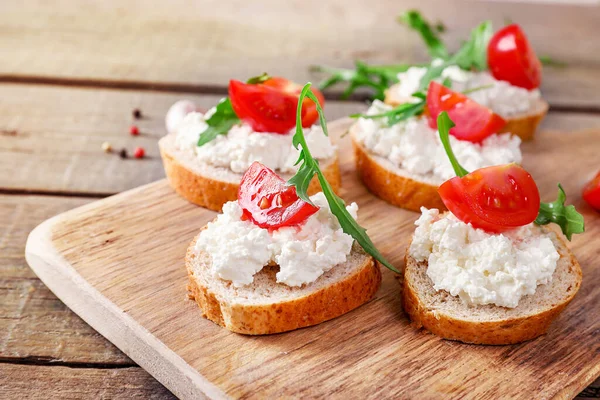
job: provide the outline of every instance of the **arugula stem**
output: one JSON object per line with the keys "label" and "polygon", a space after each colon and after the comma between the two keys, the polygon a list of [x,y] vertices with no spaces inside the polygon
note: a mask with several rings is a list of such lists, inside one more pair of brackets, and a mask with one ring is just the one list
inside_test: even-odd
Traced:
{"label": "arugula stem", "polygon": [[489,85],[484,85],[468,89],[462,92],[462,94],[468,94],[481,90],[483,90],[491,88],[495,85],[491,84],[487,84]]}
{"label": "arugula stem", "polygon": [[462,177],[468,174],[469,172],[461,166],[452,150],[450,143],[449,134],[450,129],[456,125],[453,122],[449,117],[446,111],[440,113],[437,119],[438,130],[440,139],[447,154],[451,164],[455,172],[458,177]]}

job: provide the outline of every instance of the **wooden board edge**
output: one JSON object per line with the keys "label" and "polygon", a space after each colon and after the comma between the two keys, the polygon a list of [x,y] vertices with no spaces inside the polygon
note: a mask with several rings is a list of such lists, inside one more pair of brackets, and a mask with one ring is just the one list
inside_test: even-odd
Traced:
{"label": "wooden board edge", "polygon": [[72,210],[51,218],[38,225],[29,235],[26,243],[25,258],[30,267],[45,285],[76,314],[143,368],[180,399],[208,398],[213,399],[228,399],[227,395],[203,376],[142,326],[121,310],[86,281],[56,250],[52,244],[52,227]]}

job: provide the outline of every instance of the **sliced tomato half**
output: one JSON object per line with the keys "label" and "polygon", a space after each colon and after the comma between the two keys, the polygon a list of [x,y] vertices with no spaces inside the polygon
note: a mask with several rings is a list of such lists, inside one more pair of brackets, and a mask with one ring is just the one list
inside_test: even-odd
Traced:
{"label": "sliced tomato half", "polygon": [[[231,80],[229,84],[229,95],[233,109],[238,117],[252,126],[253,130],[260,132],[268,132],[285,134],[295,127],[298,101],[302,86],[281,77],[272,77],[261,83],[252,84],[235,80]],[[302,127],[312,126],[318,119],[317,107],[312,100],[307,98],[303,101],[302,114]],[[311,88],[323,108],[324,98],[321,92],[315,88]]]}
{"label": "sliced tomato half", "polygon": [[479,169],[464,176],[452,178],[441,185],[438,191],[445,205],[459,220],[489,232],[498,233],[531,223],[535,220],[538,214],[540,205],[540,197],[537,185],[529,173],[516,163]]}
{"label": "sliced tomato half", "polygon": [[487,51],[488,65],[490,72],[496,79],[506,81],[515,86],[531,90],[539,87],[541,82],[542,68],[541,63],[529,41],[519,25],[515,24],[511,24],[498,31],[490,40]]}
{"label": "sliced tomato half", "polygon": [[506,125],[506,121],[498,115],[494,113],[488,108],[483,106],[472,100],[463,94],[453,91],[439,83],[432,81],[429,86],[426,100],[428,112],[428,121],[431,128],[437,129],[437,118],[441,112],[446,111],[456,126],[450,129],[449,133],[459,139],[476,143],[479,143],[489,136],[497,132]]}
{"label": "sliced tomato half", "polygon": [[238,202],[242,209],[244,217],[249,219],[261,228],[276,229],[281,227],[298,225],[320,209],[306,202],[297,197],[295,186],[288,186],[285,181],[269,168],[258,162],[254,162],[243,176],[238,193]]}
{"label": "sliced tomato half", "polygon": [[584,187],[583,192],[583,197],[586,202],[592,207],[600,212],[600,170],[597,175]]}

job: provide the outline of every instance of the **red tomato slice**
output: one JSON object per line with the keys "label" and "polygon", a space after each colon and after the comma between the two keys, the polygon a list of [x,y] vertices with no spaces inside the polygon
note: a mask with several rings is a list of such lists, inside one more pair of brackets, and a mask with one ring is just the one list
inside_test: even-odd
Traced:
{"label": "red tomato slice", "polygon": [[583,197],[586,202],[592,207],[600,212],[600,171],[598,174],[584,187],[583,192]]}
{"label": "red tomato slice", "polygon": [[455,177],[442,184],[438,191],[445,205],[459,220],[489,232],[499,233],[514,228],[528,224],[536,219],[540,205],[540,198],[537,186],[530,174],[517,164],[508,164],[479,169],[463,177]]}
{"label": "red tomato slice", "polygon": [[507,81],[513,85],[531,90],[539,87],[541,82],[541,73],[542,67],[539,59],[519,25],[513,24],[505,27],[497,32],[491,39],[488,45],[487,53],[488,61],[488,66],[492,75],[497,79]]}
{"label": "red tomato slice", "polygon": [[439,83],[432,81],[429,86],[426,99],[428,112],[428,120],[431,128],[437,129],[437,118],[442,111],[446,111],[456,126],[450,129],[449,133],[459,139],[476,143],[480,142],[489,136],[499,131],[507,122],[489,109],[477,103],[459,92],[455,92]]}
{"label": "red tomato slice", "polygon": [[[273,77],[262,83],[256,84],[248,84],[235,80],[231,80],[229,86],[229,95],[234,111],[239,118],[252,126],[253,130],[260,132],[287,133],[295,126],[298,100],[302,86],[283,78]],[[302,115],[302,126],[306,128],[313,125],[317,121],[318,115],[316,105],[307,97],[303,102]],[[324,97],[318,89],[311,88],[323,108],[324,105]]]}
{"label": "red tomato slice", "polygon": [[270,169],[258,162],[254,162],[243,175],[238,193],[238,203],[242,207],[244,217],[248,218],[261,228],[275,229],[286,226],[292,226],[300,224],[320,209],[301,200],[297,195],[295,187],[286,185],[286,182]]}

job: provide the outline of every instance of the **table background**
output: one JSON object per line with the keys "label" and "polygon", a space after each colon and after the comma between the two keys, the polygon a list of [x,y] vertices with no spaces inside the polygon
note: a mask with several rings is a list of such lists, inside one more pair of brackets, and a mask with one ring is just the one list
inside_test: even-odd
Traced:
{"label": "table background", "polygon": [[[288,0],[228,1],[82,1],[2,0],[0,10],[0,398],[171,398],[172,394],[64,306],[35,276],[24,260],[24,244],[31,229],[53,215],[109,195],[159,179],[164,176],[156,142],[164,133],[163,115],[174,101],[188,97],[207,109],[225,93],[229,78],[243,79],[266,71],[302,82],[319,78],[309,72],[309,65],[350,66],[355,58],[377,63],[424,60],[425,52],[418,37],[397,24],[393,18],[407,8],[419,8],[430,20],[442,20],[447,27],[446,40],[454,49],[482,19],[492,19],[498,28],[507,18],[523,25],[539,55],[548,55],[567,64],[562,68],[545,68],[542,90],[552,107],[541,129],[563,131],[600,128],[600,6],[584,6],[512,2],[406,1]],[[337,101],[335,91],[329,94],[325,112],[330,120],[366,109],[360,94],[349,101]],[[148,155],[144,160],[120,159],[116,152],[125,147],[131,152],[135,146],[144,146]],[[600,380],[581,393],[580,398],[600,398]],[[133,138],[127,133],[130,125],[139,125],[142,135]],[[117,151],[106,155],[100,147],[107,140]],[[136,122],[131,116],[133,108],[141,108],[144,118]]]}

